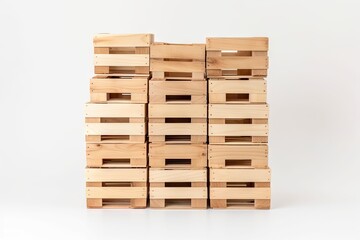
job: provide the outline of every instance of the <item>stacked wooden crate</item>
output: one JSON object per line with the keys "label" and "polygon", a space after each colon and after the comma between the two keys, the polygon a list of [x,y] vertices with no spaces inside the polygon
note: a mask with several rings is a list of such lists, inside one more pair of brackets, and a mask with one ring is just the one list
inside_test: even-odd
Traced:
{"label": "stacked wooden crate", "polygon": [[146,119],[147,115],[149,68],[149,59],[150,45],[153,41],[153,35],[148,34],[115,35],[107,34],[102,34],[94,36],[94,51],[95,75],[90,82],[90,103],[86,104],[86,150],[87,154],[86,185],[87,207],[92,208],[119,207],[146,208],[147,198],[148,171],[147,166],[147,145],[146,141],[147,127]]}
{"label": "stacked wooden crate", "polygon": [[268,106],[266,102],[266,82],[264,78],[267,76],[268,60],[268,38],[207,38],[206,50],[207,56],[207,76],[209,80],[209,140],[208,153],[209,157],[210,207],[215,208],[245,207],[265,209],[270,208],[270,170],[268,166]]}
{"label": "stacked wooden crate", "polygon": [[155,43],[151,45],[150,58],[150,66],[152,77],[149,83],[149,156],[150,208],[207,208],[207,94],[207,82],[205,76],[205,44],[177,44]]}

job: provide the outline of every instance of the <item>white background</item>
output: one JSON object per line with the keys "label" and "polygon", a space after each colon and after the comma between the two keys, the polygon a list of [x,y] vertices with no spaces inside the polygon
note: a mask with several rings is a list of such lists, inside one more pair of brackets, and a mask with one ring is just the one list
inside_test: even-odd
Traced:
{"label": "white background", "polygon": [[[360,58],[359,1],[238,1],[234,0],[210,1],[69,1],[30,1],[0,0],[0,7],[0,124],[0,239],[186,239],[222,239],[359,239],[360,202],[359,151],[360,127]],[[156,41],[187,43],[204,43],[206,36],[268,36],[270,40],[270,67],[268,79],[268,98],[271,110],[270,149],[270,164],[272,168],[272,211],[233,211],[223,210],[189,211],[139,210],[87,210],[85,206],[84,178],[85,154],[83,106],[89,98],[89,80],[92,75],[92,36],[97,33],[149,33],[154,33]]]}

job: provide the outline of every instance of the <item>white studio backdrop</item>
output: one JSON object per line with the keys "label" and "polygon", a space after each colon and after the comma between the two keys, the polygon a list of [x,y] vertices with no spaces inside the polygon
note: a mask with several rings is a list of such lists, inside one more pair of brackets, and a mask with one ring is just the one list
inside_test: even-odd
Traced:
{"label": "white studio backdrop", "polygon": [[[220,1],[138,1],[44,1],[36,0],[30,1],[0,0],[0,102],[1,106],[0,129],[1,133],[0,170],[0,239],[63,239],[67,237],[80,239],[165,238],[221,238],[238,239],[242,237],[277,239],[359,239],[360,234],[357,229],[360,211],[359,171],[360,163],[359,143],[360,135],[360,77],[359,58],[360,54],[359,1],[287,1],[283,0],[263,1],[224,0]],[[89,80],[93,73],[93,59],[92,36],[97,33],[155,33],[155,41],[182,43],[204,43],[207,36],[268,36],[270,40],[268,86],[268,99],[270,107],[270,165],[272,169],[272,211],[221,211],[91,210],[86,210],[84,173],[85,159],[84,121],[83,111],[85,102],[89,100]]]}

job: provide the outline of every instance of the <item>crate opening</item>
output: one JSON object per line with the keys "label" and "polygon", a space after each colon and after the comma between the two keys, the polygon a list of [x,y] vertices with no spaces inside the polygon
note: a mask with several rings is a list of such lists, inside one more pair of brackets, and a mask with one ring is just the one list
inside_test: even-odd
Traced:
{"label": "crate opening", "polygon": [[191,135],[165,135],[165,141],[169,142],[174,141],[191,141]]}
{"label": "crate opening", "polygon": [[166,95],[166,102],[170,102],[185,101],[191,101],[191,95]]}
{"label": "crate opening", "polygon": [[235,118],[237,119],[225,119],[225,124],[252,124],[252,119],[246,119],[240,118],[242,119],[238,118]]}
{"label": "crate opening", "polygon": [[108,93],[107,96],[107,100],[110,101],[130,101],[131,99],[131,93]]}
{"label": "crate opening", "polygon": [[130,182],[102,182],[102,187],[131,187],[132,185],[132,183]]}
{"label": "crate opening", "polygon": [[252,142],[252,137],[250,136],[225,136],[225,142]]}
{"label": "crate opening", "polygon": [[236,70],[237,74],[235,75],[244,76],[251,76],[252,74],[252,70],[250,69],[238,69]]}
{"label": "crate opening", "polygon": [[192,77],[192,73],[190,72],[191,73],[185,72],[165,72],[165,77],[185,77],[190,78]]}
{"label": "crate opening", "polygon": [[129,123],[129,118],[101,118],[100,121],[102,123]]}
{"label": "crate opening", "polygon": [[254,188],[255,185],[254,182],[227,182],[226,185],[227,188]]}
{"label": "crate opening", "polygon": [[252,163],[251,159],[234,160],[232,159],[225,159],[225,167],[251,167],[251,163]]}
{"label": "crate opening", "polygon": [[114,167],[129,166],[131,162],[130,159],[103,159],[103,162],[102,167]]}
{"label": "crate opening", "polygon": [[165,207],[191,207],[191,199],[165,199]]}
{"label": "crate opening", "polygon": [[191,123],[191,118],[165,118],[165,123]]}
{"label": "crate opening", "polygon": [[102,73],[109,74],[130,74],[132,75],[138,73],[135,71],[135,67],[123,67],[113,66],[109,66],[108,69],[108,71]]}
{"label": "crate opening", "polygon": [[242,94],[238,93],[227,93],[226,96],[226,101],[229,102],[249,102],[250,98],[250,95],[248,94],[240,93]]}
{"label": "crate opening", "polygon": [[227,199],[226,201],[227,207],[253,207],[255,204],[255,200],[247,199]]}
{"label": "crate opening", "polygon": [[134,47],[110,47],[109,50],[109,54],[135,54],[136,48]]}
{"label": "crate opening", "polygon": [[182,188],[183,187],[191,187],[191,182],[166,182],[165,185],[165,187]]}
{"label": "crate opening", "polygon": [[105,206],[111,207],[124,206],[130,206],[131,204],[131,199],[102,199],[102,205]]}
{"label": "crate opening", "polygon": [[252,56],[252,51],[248,51],[232,50],[222,50],[221,52],[221,56],[245,56],[249,57],[247,56]]}
{"label": "crate opening", "polygon": [[179,165],[191,165],[191,159],[165,159],[165,164],[166,166]]}
{"label": "crate opening", "polygon": [[163,61],[178,62],[193,62],[193,59],[178,58],[164,58]]}
{"label": "crate opening", "polygon": [[101,135],[101,141],[109,141],[118,140],[123,141],[130,140],[130,136],[128,135]]}

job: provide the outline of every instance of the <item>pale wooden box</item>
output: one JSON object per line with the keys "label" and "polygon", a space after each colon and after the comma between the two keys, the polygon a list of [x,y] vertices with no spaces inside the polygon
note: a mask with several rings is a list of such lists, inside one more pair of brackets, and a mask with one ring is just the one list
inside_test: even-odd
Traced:
{"label": "pale wooden box", "polygon": [[206,62],[207,68],[207,77],[210,78],[224,76],[228,77],[233,76],[240,76],[244,77],[255,76],[267,77],[268,61],[267,53],[268,49],[268,38],[264,37],[255,37],[253,38],[207,38],[206,49],[207,58]]}
{"label": "pale wooden box", "polygon": [[145,208],[147,203],[147,168],[119,169],[86,168],[86,195],[88,208]]}

